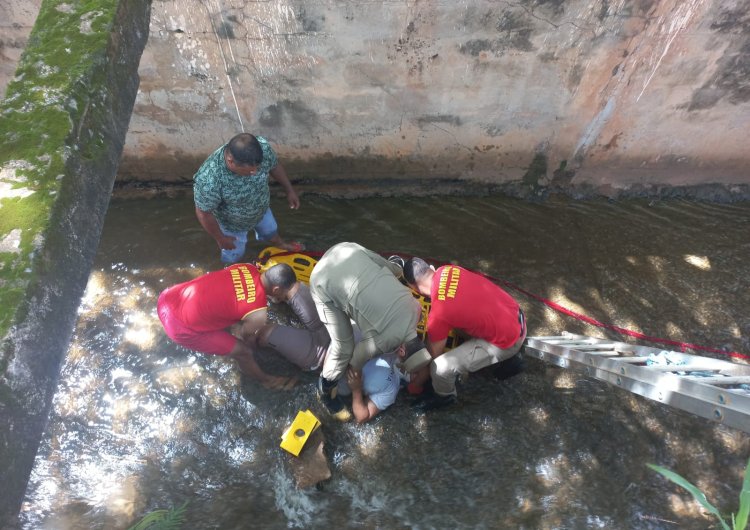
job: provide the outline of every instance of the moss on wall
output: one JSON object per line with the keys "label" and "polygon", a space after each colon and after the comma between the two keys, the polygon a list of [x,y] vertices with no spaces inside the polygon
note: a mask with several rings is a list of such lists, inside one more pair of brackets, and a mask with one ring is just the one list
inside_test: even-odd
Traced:
{"label": "moss on wall", "polygon": [[[5,337],[16,318],[24,316],[23,294],[34,276],[33,259],[48,230],[53,206],[58,197],[68,158],[76,150],[82,135],[90,135],[81,128],[83,115],[92,112],[92,89],[103,76],[100,66],[107,58],[107,50],[118,4],[117,0],[103,0],[69,3],[58,0],[46,0],[43,4],[18,67],[15,79],[9,84],[5,99],[0,106],[0,231],[0,337]],[[98,142],[85,141],[88,156],[93,156]],[[6,347],[0,357],[0,375],[8,363]]]}
{"label": "moss on wall", "polygon": [[56,384],[101,232],[138,85],[137,69],[148,33],[150,0],[102,0],[73,3],[52,0],[44,2],[14,78],[0,107],[0,415],[0,482],[5,486],[0,501],[0,528],[17,527],[16,518],[52,401]]}

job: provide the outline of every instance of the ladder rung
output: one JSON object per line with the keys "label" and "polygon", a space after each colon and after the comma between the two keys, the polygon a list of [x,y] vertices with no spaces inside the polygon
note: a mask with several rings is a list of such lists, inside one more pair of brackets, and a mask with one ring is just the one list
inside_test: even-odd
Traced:
{"label": "ladder rung", "polygon": [[635,356],[623,356],[617,359],[621,361],[621,362],[633,364],[640,363],[645,363],[650,359],[649,357]]}
{"label": "ladder rung", "polygon": [[609,350],[605,351],[588,351],[580,352],[588,355],[592,355],[596,357],[610,357],[614,358],[621,359],[626,362],[630,363],[635,362],[645,362],[651,357],[639,357],[636,355],[623,355],[623,353],[631,354],[629,352],[625,352],[614,350]]}
{"label": "ladder rung", "polygon": [[667,365],[655,364],[645,366],[645,368],[664,372],[691,372],[702,371],[700,372],[716,371],[720,370],[713,364],[699,364],[687,364],[683,365],[671,364]]}
{"label": "ladder rung", "polygon": [[717,385],[727,385],[750,384],[750,376],[708,376],[704,377],[697,375],[686,375],[684,377],[694,381]]}
{"label": "ladder rung", "polygon": [[[566,333],[562,336],[544,337],[528,337],[525,353],[564,368],[578,369],[589,375],[634,393],[750,433],[750,391],[736,386],[750,384],[750,366],[715,358],[601,339]],[[669,361],[673,364],[660,364]]]}

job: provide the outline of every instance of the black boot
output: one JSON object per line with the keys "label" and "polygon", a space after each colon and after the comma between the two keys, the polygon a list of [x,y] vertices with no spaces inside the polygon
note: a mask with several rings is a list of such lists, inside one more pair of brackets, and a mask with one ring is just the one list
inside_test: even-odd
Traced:
{"label": "black boot", "polygon": [[330,415],[339,421],[346,422],[351,419],[351,414],[346,407],[344,403],[337,394],[337,387],[338,381],[332,381],[320,376],[318,383],[318,396],[321,402],[326,408]]}
{"label": "black boot", "polygon": [[523,358],[523,354],[520,352],[510,358],[500,362],[494,370],[493,373],[496,379],[501,380],[505,380],[517,375],[523,371],[525,367],[525,362]]}
{"label": "black boot", "polygon": [[413,406],[416,409],[422,412],[427,412],[427,411],[451,405],[457,402],[457,396],[452,394],[443,396],[444,395],[439,395],[433,392],[430,392],[416,400]]}

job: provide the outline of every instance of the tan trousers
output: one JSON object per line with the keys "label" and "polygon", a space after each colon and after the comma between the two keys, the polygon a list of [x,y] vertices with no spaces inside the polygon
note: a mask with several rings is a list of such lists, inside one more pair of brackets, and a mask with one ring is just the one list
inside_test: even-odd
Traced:
{"label": "tan trousers", "polygon": [[456,380],[459,375],[477,371],[488,366],[506,360],[518,353],[526,337],[525,329],[522,335],[509,349],[502,349],[482,339],[471,339],[433,359],[430,366],[433,387],[437,395],[456,395]]}
{"label": "tan trousers", "polygon": [[[403,343],[416,336],[416,322],[419,317],[420,308],[415,303],[413,312],[415,316],[411,319],[414,323],[406,326],[408,331],[404,337],[404,331],[398,328],[386,328],[384,332],[378,335],[376,331],[372,329],[360,332],[352,323],[347,315],[330,304],[316,302],[320,318],[330,333],[331,341],[321,374],[325,378],[332,381],[340,379],[349,365],[358,370],[362,368],[366,362],[376,356],[393,351]],[[346,352],[351,352],[350,357]]]}

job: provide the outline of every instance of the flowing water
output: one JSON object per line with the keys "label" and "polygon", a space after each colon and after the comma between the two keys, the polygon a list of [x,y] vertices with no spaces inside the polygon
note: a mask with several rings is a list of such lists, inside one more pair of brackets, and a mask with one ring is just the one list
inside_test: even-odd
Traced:
{"label": "flowing water", "polygon": [[[163,288],[219,267],[217,248],[195,220],[191,197],[113,201],[62,374],[48,430],[40,448],[22,512],[23,527],[59,529],[126,528],[149,511],[187,504],[187,528],[609,528],[709,528],[712,522],[685,493],[647,469],[645,463],[658,463],[679,472],[703,489],[724,514],[736,510],[742,472],[750,454],[749,436],[646,400],[585,376],[528,359],[526,372],[505,382],[475,374],[459,389],[459,405],[422,414],[412,409],[407,395],[369,425],[337,424],[325,418],[314,396],[313,375],[302,376],[300,385],[288,393],[266,390],[239,376],[231,364],[177,347],[164,336],[155,311],[156,296]],[[282,234],[303,240],[309,249],[322,250],[339,241],[352,240],[378,251],[400,251],[475,268],[598,320],[658,336],[750,354],[750,280],[745,272],[750,252],[750,204],[719,205],[677,201],[577,202],[557,198],[536,204],[498,196],[346,200],[305,195],[302,209],[290,213],[279,199],[274,203]],[[300,491],[295,487],[287,455],[279,447],[279,437],[299,409],[320,411],[333,478],[317,487]],[[606,333],[511,290],[526,311],[530,335],[558,334],[564,330],[605,337]]]}

